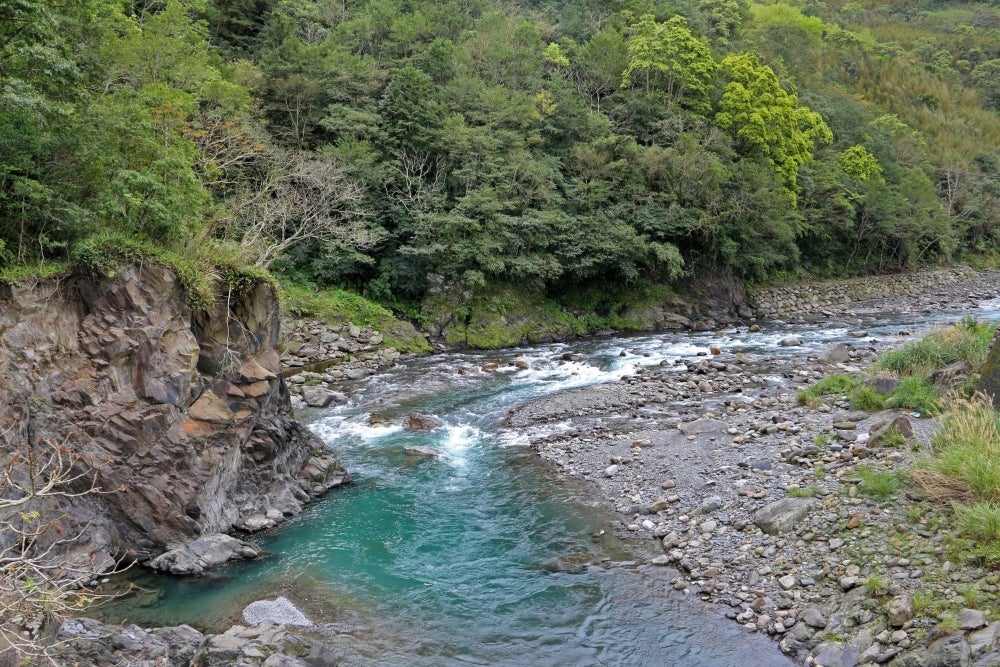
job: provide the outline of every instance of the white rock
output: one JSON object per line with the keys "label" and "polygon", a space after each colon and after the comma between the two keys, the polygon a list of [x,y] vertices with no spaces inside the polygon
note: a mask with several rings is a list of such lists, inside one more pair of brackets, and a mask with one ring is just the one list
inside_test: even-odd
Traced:
{"label": "white rock", "polygon": [[302,626],[313,626],[312,621],[308,618],[288,600],[283,597],[279,597],[274,600],[260,600],[252,603],[243,610],[243,620],[250,625],[256,625],[268,621],[279,624]]}

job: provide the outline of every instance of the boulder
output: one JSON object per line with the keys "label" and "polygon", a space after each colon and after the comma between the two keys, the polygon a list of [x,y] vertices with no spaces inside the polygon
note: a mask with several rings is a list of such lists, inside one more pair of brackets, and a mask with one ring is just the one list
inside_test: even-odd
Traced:
{"label": "boulder", "polygon": [[258,600],[245,607],[242,614],[244,621],[250,625],[258,625],[266,621],[275,624],[301,626],[312,626],[313,622],[291,602],[283,597],[279,597],[274,600]]}
{"label": "boulder", "polygon": [[861,651],[857,648],[847,643],[832,641],[829,641],[818,644],[813,651],[813,656],[816,664],[826,667],[856,667]]}
{"label": "boulder", "polygon": [[843,343],[838,343],[828,349],[820,355],[820,360],[825,363],[831,364],[846,363],[850,358],[849,348]]}
{"label": "boulder", "polygon": [[784,338],[779,341],[778,345],[786,347],[798,346],[802,346],[802,340],[797,336],[792,335]]}
{"label": "boulder", "polygon": [[771,535],[779,535],[789,531],[799,524],[816,503],[816,499],[806,498],[796,498],[792,497],[782,499],[767,505],[756,512],[754,516],[754,521],[762,531]]}
{"label": "boulder", "polygon": [[905,438],[909,439],[914,437],[914,431],[911,423],[907,417],[901,415],[892,419],[873,424],[869,432],[870,434],[869,441],[872,445],[876,444],[891,432],[895,431],[901,434]]}
{"label": "boulder", "polygon": [[828,623],[826,615],[817,606],[811,606],[804,609],[800,615],[800,620],[807,626],[813,628],[821,629],[826,627]]}
{"label": "boulder", "polygon": [[958,623],[960,628],[967,631],[975,630],[979,630],[987,625],[986,614],[984,611],[964,608],[959,611]]}
{"label": "boulder", "polygon": [[866,379],[862,383],[862,384],[873,389],[878,393],[887,395],[893,393],[899,385],[899,380],[893,376],[883,375],[877,375]]}
{"label": "boulder", "polygon": [[335,395],[319,385],[307,385],[302,387],[302,395],[303,399],[309,407],[323,408],[327,407],[334,401]]}
{"label": "boulder", "polygon": [[894,597],[887,602],[885,607],[889,622],[892,627],[899,628],[912,619],[915,614],[913,600],[908,594],[902,594]]}
{"label": "boulder", "polygon": [[208,569],[234,559],[251,559],[260,556],[260,548],[252,544],[224,534],[215,534],[202,537],[181,547],[168,551],[149,562],[148,566],[153,569],[167,572],[177,575],[201,574]]}
{"label": "boulder", "polygon": [[935,640],[925,651],[926,667],[968,667],[970,663],[970,647],[962,634],[958,633]]}
{"label": "boulder", "polygon": [[932,372],[928,377],[929,382],[938,387],[945,388],[953,387],[966,379],[972,371],[972,365],[967,361],[958,361],[940,368]]}
{"label": "boulder", "polygon": [[414,412],[404,419],[403,425],[406,430],[413,431],[433,431],[440,427],[440,423],[428,416],[420,413]]}
{"label": "boulder", "polygon": [[424,446],[411,446],[405,447],[404,451],[407,455],[434,458],[443,456],[443,452],[440,450],[435,448]]}

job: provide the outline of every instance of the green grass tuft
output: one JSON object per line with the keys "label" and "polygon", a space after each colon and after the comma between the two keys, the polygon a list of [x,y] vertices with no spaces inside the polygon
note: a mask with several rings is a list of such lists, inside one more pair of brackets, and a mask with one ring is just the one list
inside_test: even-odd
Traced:
{"label": "green grass tuft", "polygon": [[861,478],[861,483],[858,488],[862,494],[873,496],[884,499],[890,496],[900,488],[902,482],[900,476],[895,472],[878,470],[869,465],[863,465],[858,467],[857,472]]}
{"label": "green grass tuft", "polygon": [[847,375],[841,374],[835,374],[822,379],[805,389],[798,392],[797,401],[799,405],[805,405],[814,406],[819,404],[824,396],[833,395],[845,395],[858,386],[858,380]]}
{"label": "green grass tuft", "polygon": [[903,379],[895,391],[885,402],[886,407],[901,408],[917,411],[924,415],[935,415],[941,413],[940,399],[938,390],[927,382],[924,377],[916,376],[911,376]]}
{"label": "green grass tuft", "polygon": [[975,368],[980,367],[985,361],[996,325],[979,321],[968,316],[955,325],[930,334],[919,340],[897,349],[883,353],[874,367],[878,370],[890,370],[900,376],[907,375],[924,376],[946,365],[960,361],[968,361]]}
{"label": "green grass tuft", "polygon": [[852,408],[856,410],[861,410],[867,412],[875,412],[884,408],[886,396],[878,392],[874,388],[864,385],[859,385],[851,392],[849,396]]}

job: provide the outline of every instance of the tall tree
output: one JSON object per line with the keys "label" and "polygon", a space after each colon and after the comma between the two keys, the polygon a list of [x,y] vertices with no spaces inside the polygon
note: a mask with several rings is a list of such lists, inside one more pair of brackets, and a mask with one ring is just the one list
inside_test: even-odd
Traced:
{"label": "tall tree", "polygon": [[681,16],[673,16],[664,23],[657,22],[652,14],[646,14],[635,24],[631,25],[628,43],[629,63],[622,76],[621,87],[626,88],[632,86],[638,78],[647,93],[657,90],[670,103],[680,103],[686,107],[699,112],[707,112],[709,108],[709,93],[717,68],[706,39],[694,36],[688,28],[686,19]]}
{"label": "tall tree", "polygon": [[724,58],[720,66],[726,82],[714,122],[732,135],[738,149],[745,154],[763,156],[791,191],[796,190],[799,167],[811,160],[815,148],[833,142],[833,134],[821,116],[807,107],[799,106],[797,97],[783,89],[772,69],[761,63],[756,53],[745,52]]}

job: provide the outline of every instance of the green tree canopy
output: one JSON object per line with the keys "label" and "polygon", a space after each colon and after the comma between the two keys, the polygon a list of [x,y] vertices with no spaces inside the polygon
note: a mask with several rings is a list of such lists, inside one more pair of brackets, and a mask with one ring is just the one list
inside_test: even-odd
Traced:
{"label": "green tree canopy", "polygon": [[669,103],[680,103],[690,109],[703,113],[709,110],[709,92],[717,70],[717,66],[706,40],[695,36],[688,28],[686,19],[681,16],[673,16],[664,23],[657,22],[652,14],[646,14],[635,24],[631,25],[628,43],[629,64],[622,75],[621,87],[626,88],[632,86],[638,78],[647,94],[653,91],[660,92]]}
{"label": "green tree canopy", "polygon": [[799,106],[797,97],[783,89],[771,68],[761,63],[756,53],[746,52],[726,57],[720,65],[726,82],[715,119],[717,125],[730,133],[742,154],[763,156],[789,189],[796,190],[799,167],[811,160],[816,147],[833,142],[833,134],[820,115],[806,107]]}

